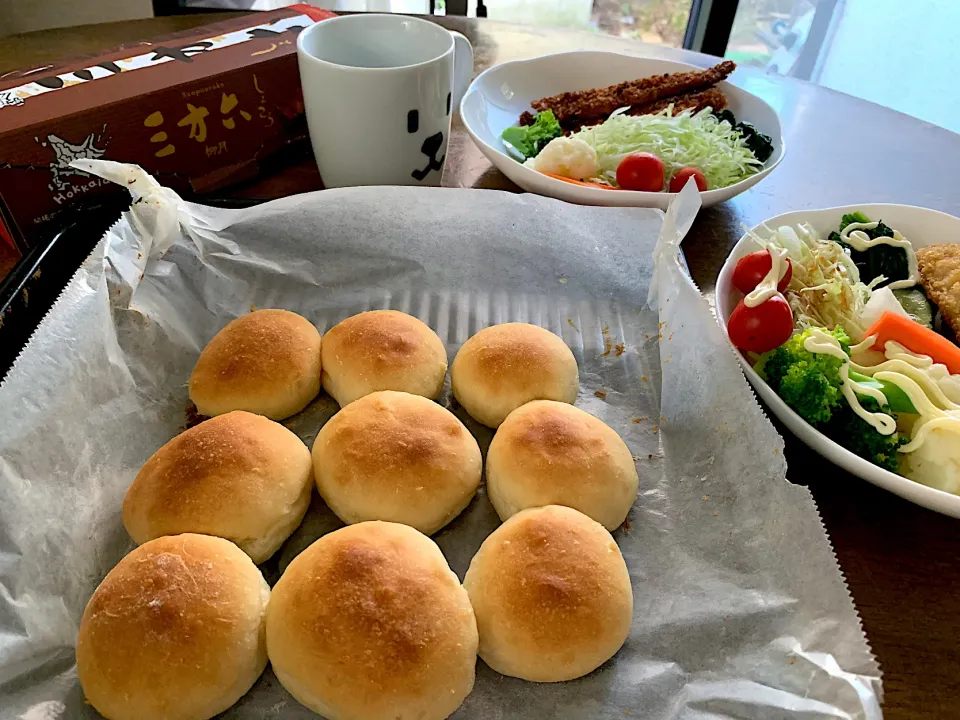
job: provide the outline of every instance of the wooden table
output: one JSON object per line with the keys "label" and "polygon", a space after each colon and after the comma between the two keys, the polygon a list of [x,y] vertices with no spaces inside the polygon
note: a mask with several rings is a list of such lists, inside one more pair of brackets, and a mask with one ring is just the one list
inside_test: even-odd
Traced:
{"label": "wooden table", "polygon": [[[786,441],[790,480],[812,488],[870,642],[884,673],[886,717],[911,719],[960,717],[960,522],[920,508],[860,480],[820,459],[781,428]],[[869,202],[887,202],[920,205],[960,215],[960,136],[879,106],[803,82],[741,68],[732,80],[767,100],[780,113],[788,152],[781,166],[755,188],[729,202],[702,212],[683,247],[694,277],[704,292],[711,295],[718,271],[745,224],[751,225],[785,211]],[[436,20],[467,35],[475,46],[477,72],[501,61],[572,49],[602,49],[677,59],[704,66],[713,62],[707,56],[584,32],[523,27],[454,17]],[[39,64],[67,54],[83,54],[124,42],[132,42],[211,21],[212,17],[193,15],[25,34],[0,40],[0,74],[11,68]],[[489,164],[459,125],[454,127],[443,181],[447,186],[519,190]],[[239,191],[249,197],[272,197],[321,187],[313,162],[305,162]]]}

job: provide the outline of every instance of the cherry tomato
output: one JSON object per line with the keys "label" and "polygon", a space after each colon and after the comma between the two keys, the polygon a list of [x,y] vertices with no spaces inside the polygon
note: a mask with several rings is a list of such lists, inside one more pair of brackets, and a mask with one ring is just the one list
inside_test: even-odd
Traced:
{"label": "cherry tomato", "polygon": [[[755,289],[770,270],[772,262],[769,250],[760,250],[740,258],[735,266],[732,278],[733,285],[742,293],[746,295]],[[788,258],[784,258],[787,264],[786,272],[779,282],[777,288],[782,294],[789,284],[792,277],[792,264]]]}
{"label": "cherry tomato", "polygon": [[728,332],[731,342],[741,350],[762,353],[772,350],[786,342],[792,336],[793,326],[793,318],[791,308],[782,295],[777,294],[757,306],[748,308],[741,298],[728,321]]}
{"label": "cherry tomato", "polygon": [[616,175],[617,183],[621,189],[638,191],[659,192],[663,190],[664,184],[664,164],[660,158],[650,153],[639,152],[624,156],[617,168]]}
{"label": "cherry tomato", "polygon": [[698,168],[692,166],[688,166],[682,168],[675,173],[670,181],[668,190],[672,193],[680,192],[686,184],[690,177],[694,178],[699,191],[704,191],[708,189],[707,181],[702,171]]}

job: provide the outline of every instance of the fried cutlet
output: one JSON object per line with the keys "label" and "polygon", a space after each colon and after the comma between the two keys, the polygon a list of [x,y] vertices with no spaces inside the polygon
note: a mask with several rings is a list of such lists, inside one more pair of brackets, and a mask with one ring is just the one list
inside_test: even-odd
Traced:
{"label": "fried cutlet", "polygon": [[631,115],[643,115],[659,113],[673,105],[673,115],[688,110],[698,112],[708,107],[718,112],[727,107],[728,101],[723,92],[716,88],[709,88],[705,91],[675,96],[667,97],[650,104],[632,107],[626,114]]}
{"label": "fried cutlet", "polygon": [[[705,91],[683,95],[667,97],[649,104],[631,107],[626,114],[632,116],[649,115],[659,113],[673,105],[673,115],[675,115],[687,110],[698,112],[708,107],[718,111],[725,109],[728,103],[726,97],[719,89],[710,88]],[[597,119],[589,119],[574,124],[569,122],[564,128],[565,134],[571,134],[585,127],[598,124],[601,120]]]}
{"label": "fried cutlet", "polygon": [[[531,105],[538,112],[552,110],[560,125],[566,129],[574,125],[583,126],[591,120],[601,121],[616,109],[624,107],[652,105],[663,99],[704,91],[722,81],[737,67],[733,61],[724,61],[713,67],[705,70],[677,73],[670,73],[621,83],[603,88],[563,93],[535,101]],[[520,125],[533,123],[534,116],[526,111],[520,118]]]}
{"label": "fried cutlet", "polygon": [[960,337],[960,244],[939,244],[916,250],[921,285],[931,301],[937,305],[943,319],[956,334]]}

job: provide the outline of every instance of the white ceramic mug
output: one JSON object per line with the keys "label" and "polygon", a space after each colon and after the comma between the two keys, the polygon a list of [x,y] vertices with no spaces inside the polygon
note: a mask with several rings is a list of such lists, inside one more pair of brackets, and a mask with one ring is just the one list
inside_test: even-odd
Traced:
{"label": "white ceramic mug", "polygon": [[388,14],[361,14],[327,19],[300,32],[297,42],[299,66],[310,138],[323,182],[327,188],[360,185],[439,185],[450,131],[451,115],[456,109],[473,73],[473,51],[470,42],[461,34],[422,19]]}

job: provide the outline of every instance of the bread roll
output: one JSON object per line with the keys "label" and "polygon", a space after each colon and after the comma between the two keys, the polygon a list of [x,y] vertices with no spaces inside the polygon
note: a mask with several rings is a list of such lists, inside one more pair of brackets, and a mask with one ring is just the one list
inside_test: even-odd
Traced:
{"label": "bread roll", "polygon": [[520,511],[488,536],[471,562],[464,583],[476,615],[480,640],[479,655],[495,672],[537,682],[565,681],[586,675],[614,656],[629,634],[633,605],[631,584],[626,565],[614,540],[602,526],[575,510],[557,505]]}
{"label": "bread roll", "polygon": [[375,310],[361,313],[344,320],[329,330],[324,338],[322,354],[323,362],[322,384],[324,388],[342,407],[370,393],[381,390],[401,391],[435,399],[442,389],[447,367],[447,358],[444,346],[437,334],[417,318],[395,310]]}
{"label": "bread roll", "polygon": [[454,712],[473,688],[476,662],[477,629],[469,599],[436,544],[410,527],[393,523],[366,522],[335,531],[320,538],[292,561],[274,588],[267,618],[267,647],[272,666],[282,685],[301,703],[328,720],[441,720]]}
{"label": "bread roll", "polygon": [[451,370],[452,390],[457,400],[474,419],[489,427],[498,427],[513,410],[532,400],[547,399],[574,404],[578,391],[578,368],[573,354],[560,337],[540,327],[523,323],[506,323],[489,327],[472,336],[460,349],[455,358]]}
{"label": "bread roll", "polygon": [[234,320],[215,335],[202,352],[190,378],[189,395],[201,415],[214,416],[234,410],[247,410],[278,421],[299,412],[319,393],[321,366],[321,336],[314,326],[303,317],[285,310],[268,309],[252,312]]}
{"label": "bread roll", "polygon": [[612,531],[623,522],[636,497],[638,485],[638,476],[630,450],[615,431],[598,419],[571,405],[553,401],[534,401],[522,406],[510,414],[498,429],[489,447],[486,467],[487,489],[490,500],[501,519],[505,520],[523,509],[554,504],[567,506],[580,511]]}
{"label": "bread roll", "polygon": [[234,411],[206,421],[180,434],[158,450],[143,466],[127,492],[123,505],[123,523],[134,540],[140,544],[161,536],[190,532],[213,535],[233,541],[258,564],[272,556],[300,524],[309,504],[313,486],[310,451],[296,435],[283,426],[264,417],[243,411]]}
{"label": "bread roll", "polygon": [[331,418],[319,432],[312,451],[316,483],[320,493],[331,509],[347,524],[376,519],[409,525],[429,535],[446,525],[466,507],[475,493],[482,476],[482,458],[478,444],[466,427],[448,410],[421,396],[382,390],[366,396],[348,405]]}
{"label": "bread roll", "polygon": [[81,620],[76,649],[78,675],[87,700],[108,720],[206,720],[228,709],[248,691],[266,667],[265,618],[270,591],[266,582],[250,559],[229,541],[209,536],[186,534],[155,539],[130,552],[104,579],[88,603]]}

